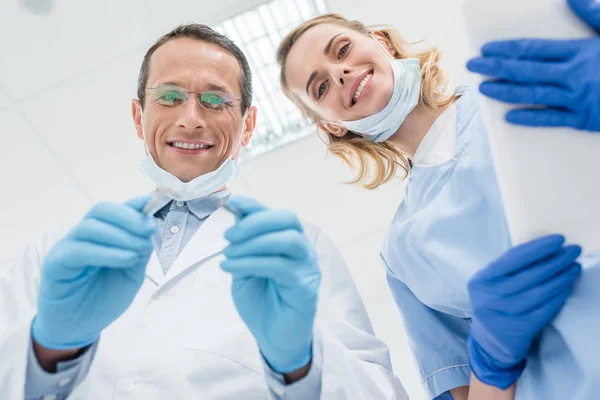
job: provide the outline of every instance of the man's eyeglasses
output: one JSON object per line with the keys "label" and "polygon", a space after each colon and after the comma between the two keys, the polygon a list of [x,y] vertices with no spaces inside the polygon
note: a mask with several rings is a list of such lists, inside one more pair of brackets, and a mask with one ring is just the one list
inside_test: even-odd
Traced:
{"label": "man's eyeglasses", "polygon": [[168,84],[162,84],[155,87],[149,87],[145,89],[152,92],[151,100],[157,103],[166,106],[175,106],[185,104],[189,99],[191,94],[198,94],[198,102],[201,107],[208,110],[220,112],[225,110],[225,109],[241,102],[241,99],[236,99],[229,93],[217,91],[197,92],[192,92],[177,86]]}

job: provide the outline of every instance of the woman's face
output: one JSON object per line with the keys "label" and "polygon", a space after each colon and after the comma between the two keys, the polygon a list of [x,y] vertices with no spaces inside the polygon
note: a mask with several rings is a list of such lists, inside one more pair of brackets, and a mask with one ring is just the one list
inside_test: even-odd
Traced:
{"label": "woman's face", "polygon": [[382,110],[388,103],[392,95],[394,79],[389,56],[380,46],[384,46],[390,54],[395,52],[386,37],[377,32],[370,36],[336,24],[327,23],[314,26],[304,33],[292,47],[286,62],[285,77],[293,93],[299,97],[308,108],[319,114],[324,121],[348,121],[357,120],[374,114]]}

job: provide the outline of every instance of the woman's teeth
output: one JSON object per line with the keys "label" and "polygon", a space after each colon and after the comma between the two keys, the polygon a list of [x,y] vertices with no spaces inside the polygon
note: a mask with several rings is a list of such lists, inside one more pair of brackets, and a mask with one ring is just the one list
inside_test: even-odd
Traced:
{"label": "woman's teeth", "polygon": [[371,74],[367,74],[369,75],[365,76],[359,85],[355,94],[353,98],[354,103],[356,103],[363,91],[365,86],[370,79],[373,75]]}
{"label": "woman's teeth", "polygon": [[180,142],[174,142],[171,144],[175,147],[183,149],[192,149],[192,150],[209,148],[210,146],[211,145],[203,144],[184,143]]}

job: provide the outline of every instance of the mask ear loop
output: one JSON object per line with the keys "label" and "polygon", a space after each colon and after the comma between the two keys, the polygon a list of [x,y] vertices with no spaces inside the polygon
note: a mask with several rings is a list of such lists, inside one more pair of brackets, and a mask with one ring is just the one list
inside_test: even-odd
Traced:
{"label": "mask ear loop", "polygon": [[387,50],[373,34],[372,32],[369,32],[369,35],[379,46],[391,60],[395,60],[395,57],[387,51]]}
{"label": "mask ear loop", "polygon": [[[228,204],[229,198],[225,198],[221,200],[220,207],[223,207],[236,216],[236,219],[241,219],[245,214],[239,210],[235,207]],[[237,152],[240,146],[243,141],[244,135],[246,128],[246,124],[245,119],[246,121],[247,113],[243,117],[244,122],[243,123],[243,127],[237,145],[232,153],[229,157],[233,162],[237,163],[237,160],[233,159],[233,157]],[[223,163],[219,168],[227,162],[227,158]]]}
{"label": "mask ear loop", "polygon": [[233,159],[233,156],[237,153],[240,148],[240,146],[243,141],[244,135],[246,128],[246,123],[245,121],[247,116],[247,112],[243,117],[243,125],[241,133],[240,132],[240,137],[235,147],[235,148],[231,154],[228,158],[232,158],[233,161],[237,161]]}
{"label": "mask ear loop", "polygon": [[143,122],[144,118],[143,119],[144,115],[143,111],[141,111],[142,131],[143,140],[144,144],[144,148],[145,156],[149,156],[150,154],[156,163],[156,161],[151,153],[148,148],[148,146],[146,142],[146,136],[144,130],[144,126]]}

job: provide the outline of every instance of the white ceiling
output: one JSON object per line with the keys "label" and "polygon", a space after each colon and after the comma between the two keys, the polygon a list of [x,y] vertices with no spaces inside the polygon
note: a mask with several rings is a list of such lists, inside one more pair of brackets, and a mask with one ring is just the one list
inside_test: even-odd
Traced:
{"label": "white ceiling", "polygon": [[[147,19],[142,12],[145,8],[142,0],[128,1],[113,0],[101,1],[87,1],[67,0],[55,1],[54,11],[47,17],[35,16],[22,9],[15,0],[4,0],[0,14],[0,37],[5,38],[2,42],[2,53],[11,55],[0,60],[0,85],[6,89],[11,97],[16,102],[42,92],[86,70],[100,68],[105,63],[140,46],[150,39],[149,33],[150,29]],[[19,40],[5,40],[12,37]]]}
{"label": "white ceiling", "polygon": [[12,103],[4,92],[0,90],[0,111],[6,110],[6,109],[10,107]]}

